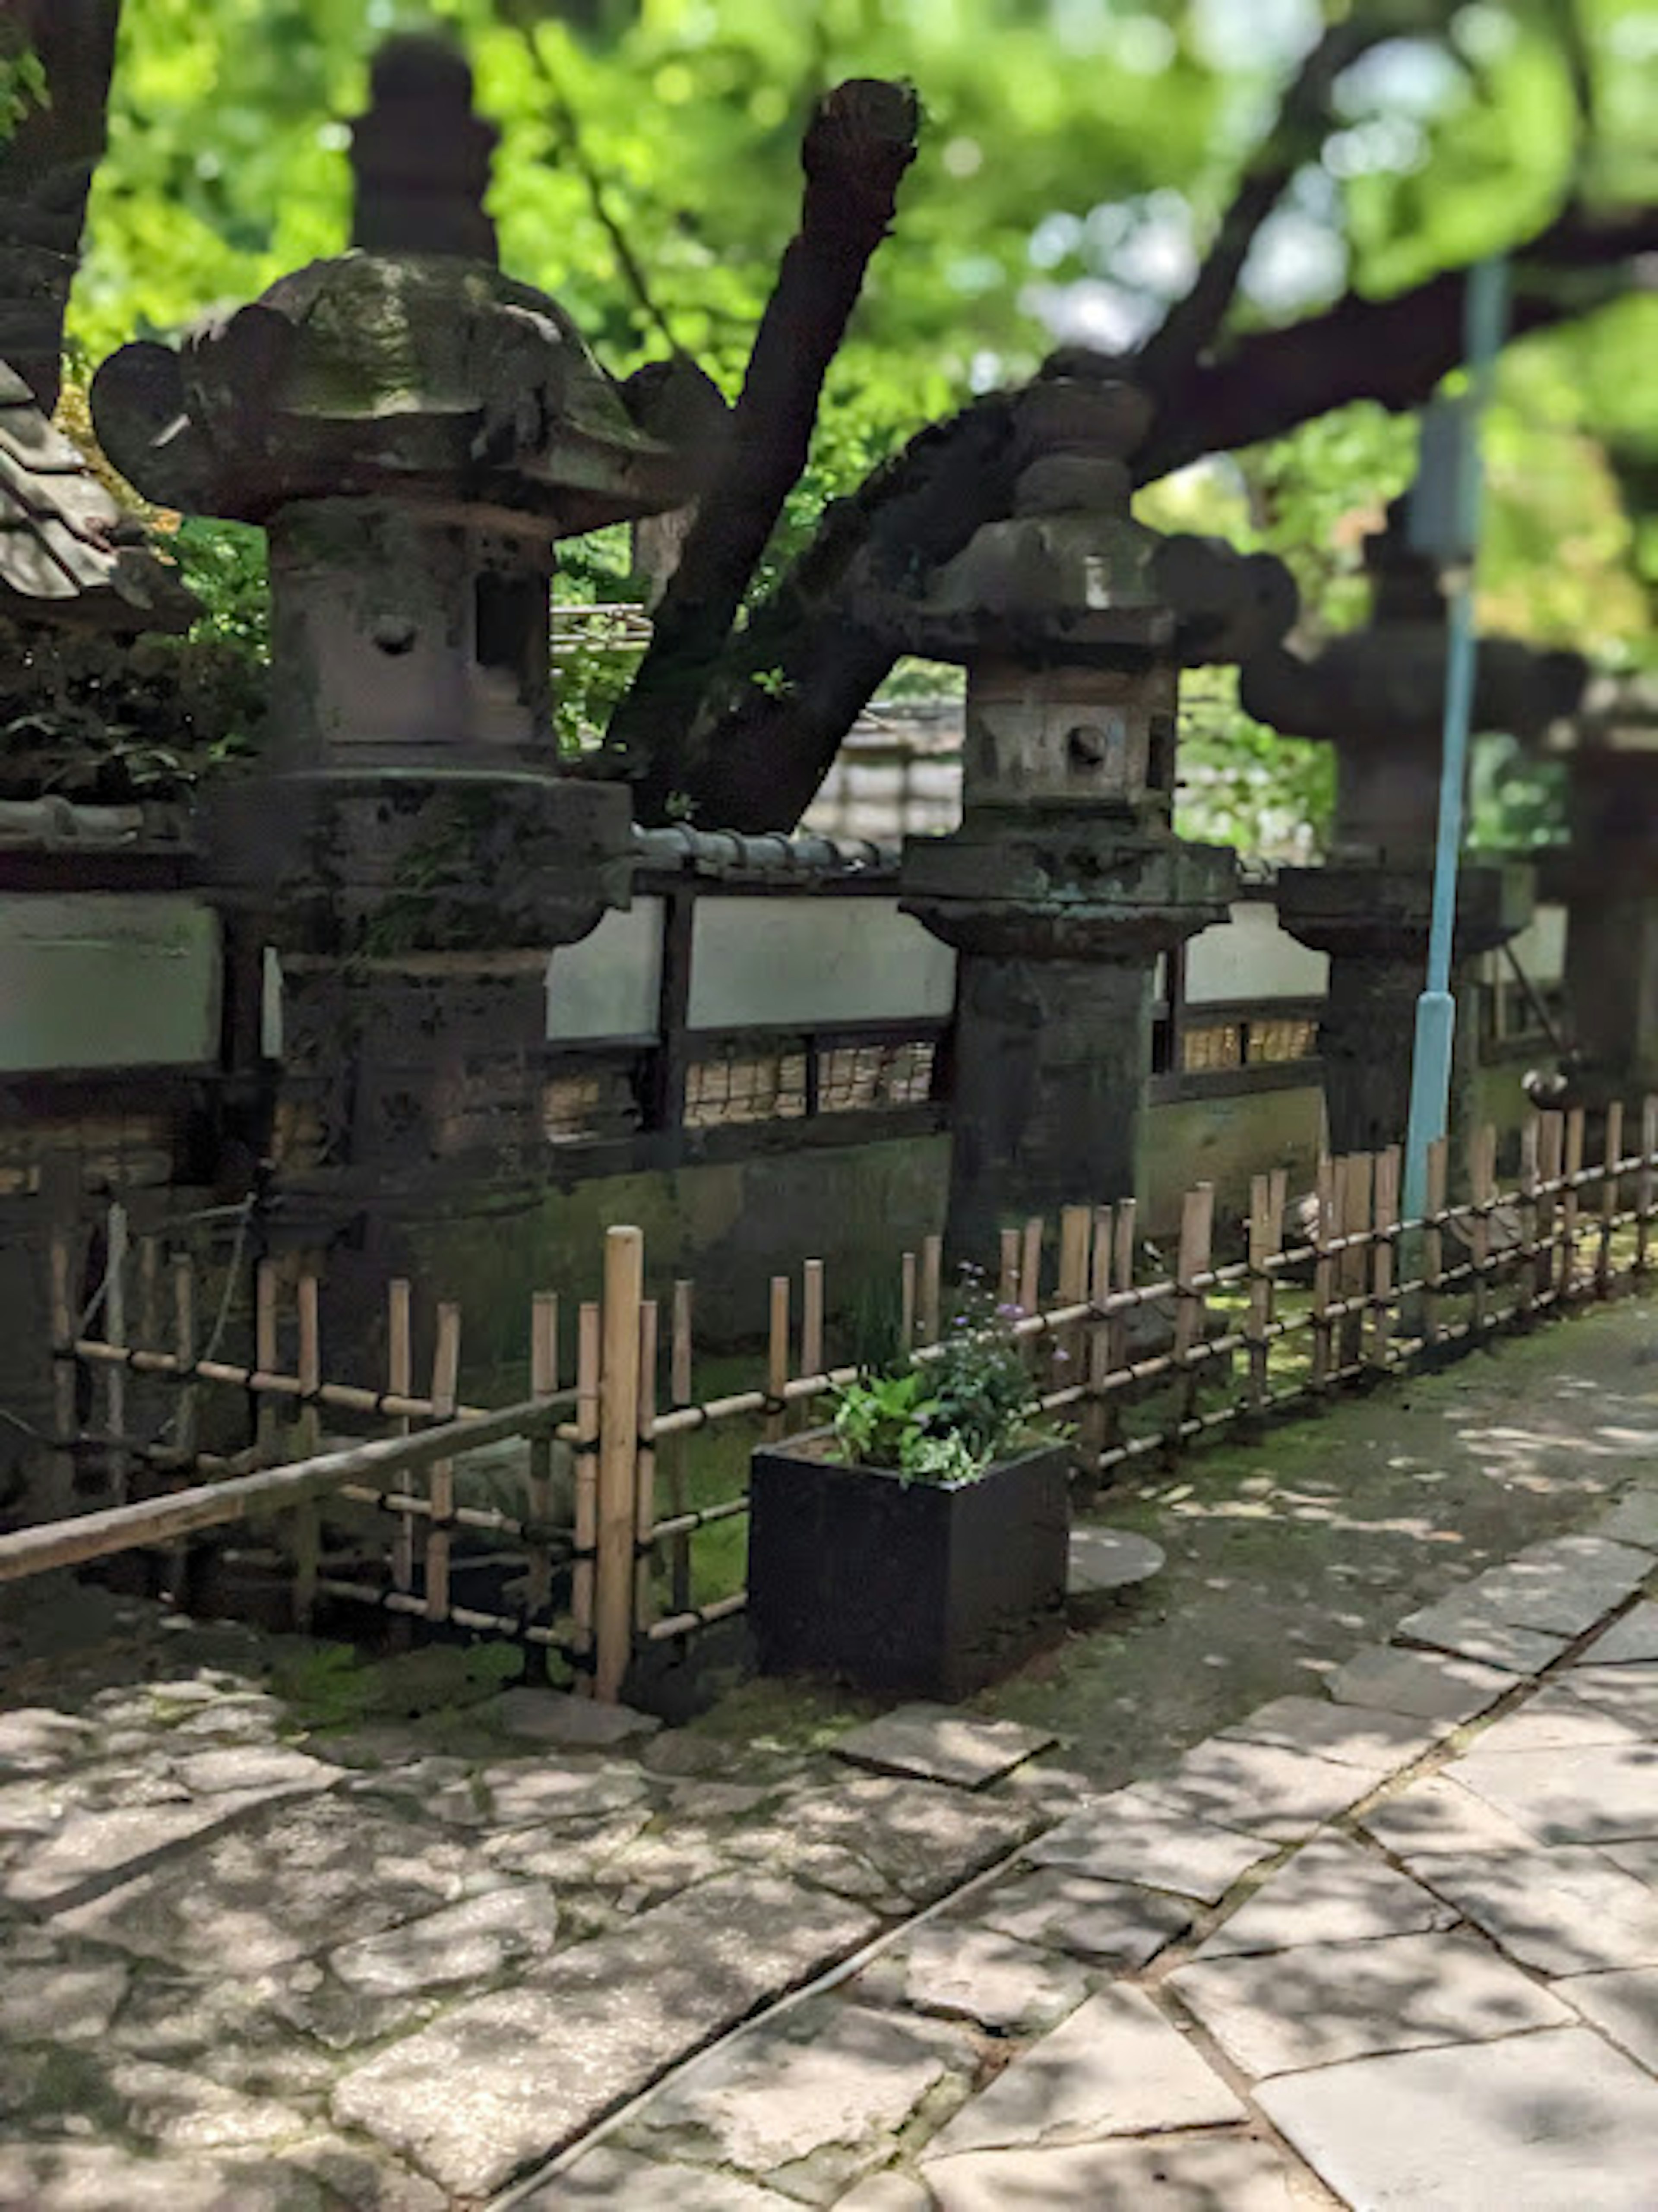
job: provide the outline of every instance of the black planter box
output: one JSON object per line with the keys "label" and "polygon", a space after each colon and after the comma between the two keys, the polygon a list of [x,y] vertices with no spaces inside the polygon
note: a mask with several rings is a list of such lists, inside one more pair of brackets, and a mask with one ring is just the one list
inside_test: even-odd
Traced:
{"label": "black planter box", "polygon": [[1048,1444],[998,1465],[975,1482],[903,1484],[894,1472],[838,1464],[823,1455],[830,1434],[825,1430],[753,1454],[747,1610],[763,1673],[831,1673],[866,1691],[950,1701],[971,1693],[1057,1636],[1062,1626],[1068,1566],[1070,1452],[1064,1443]]}

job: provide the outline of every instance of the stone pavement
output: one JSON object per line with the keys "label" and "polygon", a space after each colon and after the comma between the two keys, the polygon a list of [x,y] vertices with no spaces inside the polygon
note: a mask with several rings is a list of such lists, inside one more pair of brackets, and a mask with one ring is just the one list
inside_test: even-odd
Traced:
{"label": "stone pavement", "polygon": [[1004,2212],[1027,2205],[1101,2212],[1265,2212],[1336,2203],[1388,2212],[1651,2212],[1658,2196],[1658,1489],[1635,1492],[1591,1533],[1536,1544],[1328,1673],[1324,1696],[1277,1698],[1145,1781],[1082,1802],[993,1874],[677,2072],[605,2133],[504,2201],[526,2212],[583,2206],[748,2212],[803,2203],[854,2212]]}
{"label": "stone pavement", "polygon": [[[1519,1557],[1444,1589],[1443,1553],[1429,1544],[1403,1642],[1300,1648],[1296,1692],[1187,1729],[1162,1754],[1105,1766],[1065,1727],[1064,1698],[1035,1729],[968,1714],[829,1712],[794,1697],[772,1727],[667,1729],[498,1684],[467,1654],[428,1650],[359,1668],[325,1648],[199,1624],[55,1580],[4,1592],[0,1653],[0,2212],[420,2212],[489,2203],[744,2212],[805,2203],[872,2212],[1049,2205],[1508,2207],[1658,2204],[1658,1487],[1593,1507],[1649,1458],[1649,1407],[1638,1389],[1599,1454],[1585,1449],[1576,1533],[1523,1545],[1527,1490],[1507,1491]],[[1577,1328],[1554,1373],[1595,1357],[1594,1331],[1643,1356],[1644,1316],[1631,1307]],[[1323,1426],[1333,1468],[1357,1495],[1341,1410]],[[1110,1632],[1134,1647],[1148,1611],[1128,1609]]]}

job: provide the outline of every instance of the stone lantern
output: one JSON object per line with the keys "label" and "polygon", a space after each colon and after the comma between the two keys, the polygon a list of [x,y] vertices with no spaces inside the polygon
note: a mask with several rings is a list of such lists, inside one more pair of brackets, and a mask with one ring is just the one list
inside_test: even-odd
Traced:
{"label": "stone lantern", "polygon": [[[1248,564],[1193,539],[1163,539],[1132,519],[1127,457],[1145,433],[1150,404],[1127,384],[1062,374],[1035,384],[1021,404],[1019,471],[1011,517],[987,526],[909,599],[890,599],[878,617],[909,650],[967,665],[963,818],[956,832],[905,843],[904,907],[959,953],[949,1243],[961,1259],[985,1259],[1000,1226],[1073,1200],[1110,1201],[1135,1191],[1141,1111],[1151,1068],[1154,981],[1159,958],[1228,914],[1238,877],[1230,849],[1185,843],[1172,832],[1181,627],[1173,588],[1218,582],[1247,602],[1265,589],[1278,635],[1294,614],[1278,563]],[[1212,623],[1221,658],[1227,621]]]}
{"label": "stone lantern", "polygon": [[[378,58],[371,111],[355,127],[356,249],[282,278],[255,304],[193,331],[179,351],[149,343],[123,348],[99,372],[92,404],[105,449],[145,495],[180,509],[259,524],[269,538],[272,617],[271,715],[257,768],[214,793],[210,843],[240,957],[231,978],[243,1059],[280,1059],[273,1142],[279,1171],[361,1194],[469,1154],[491,1174],[532,1166],[541,1150],[546,959],[629,897],[631,809],[624,788],[561,779],[550,714],[550,589],[558,539],[684,505],[695,489],[689,461],[641,426],[557,301],[502,274],[481,202],[494,136],[471,110],[470,72],[456,54],[426,40],[398,40]],[[282,972],[279,1023],[258,994],[274,950]]]}
{"label": "stone lantern", "polygon": [[[1329,955],[1329,985],[1321,1036],[1329,1145],[1334,1155],[1378,1151],[1404,1139],[1408,1116],[1416,1002],[1424,987],[1438,812],[1448,641],[1445,604],[1436,563],[1411,546],[1402,499],[1363,548],[1373,593],[1370,623],[1305,660],[1281,649],[1252,659],[1242,670],[1242,703],[1254,718],[1286,734],[1328,741],[1336,748],[1337,793],[1332,853],[1322,868],[1283,870],[1278,883],[1282,926],[1303,944]],[[1517,935],[1533,913],[1533,872],[1527,866],[1464,862],[1460,870],[1452,977],[1459,1015],[1453,1077],[1453,1128],[1467,1127],[1479,1054],[1474,962]],[[1534,742],[1576,702],[1587,672],[1575,654],[1537,652],[1511,640],[1480,641],[1472,727]]]}

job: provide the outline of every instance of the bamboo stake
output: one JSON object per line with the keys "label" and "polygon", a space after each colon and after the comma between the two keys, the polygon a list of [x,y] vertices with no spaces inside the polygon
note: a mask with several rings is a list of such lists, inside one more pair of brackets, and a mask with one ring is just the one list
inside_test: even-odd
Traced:
{"label": "bamboo stake", "polygon": [[902,1353],[906,1356],[915,1347],[918,1284],[917,1259],[914,1251],[906,1251],[902,1255],[901,1271],[901,1323],[900,1341]]}
{"label": "bamboo stake", "polygon": [[1572,1109],[1566,1117],[1560,1287],[1562,1299],[1570,1299],[1574,1293],[1581,1207],[1580,1190],[1577,1180],[1583,1165],[1586,1116],[1582,1108]]}
{"label": "bamboo stake", "polygon": [[1540,1297],[1553,1297],[1559,1276],[1559,1225],[1561,1212],[1560,1183],[1564,1172],[1564,1118],[1559,1112],[1546,1112],[1540,1118],[1540,1156],[1541,1188],[1540,1206],[1538,1287]]}
{"label": "bamboo stake", "polygon": [[[1338,1274],[1342,1303],[1354,1309],[1343,1316],[1339,1330],[1340,1364],[1344,1370],[1355,1366],[1362,1359],[1364,1328],[1363,1304],[1367,1287],[1370,1255],[1369,1243],[1351,1243],[1341,1256]],[[1368,1239],[1372,1234],[1374,1161],[1370,1154],[1353,1154],[1339,1164],[1339,1206],[1344,1239]]]}
{"label": "bamboo stake", "polygon": [[[1062,1210],[1056,1296],[1061,1307],[1085,1303],[1089,1297],[1092,1213],[1090,1206],[1067,1206]],[[1072,1380],[1081,1382],[1084,1331],[1081,1325],[1067,1328],[1055,1342],[1055,1365],[1072,1367]]]}
{"label": "bamboo stake", "polygon": [[1436,1346],[1442,1336],[1441,1294],[1444,1274],[1443,1260],[1444,1241],[1441,1218],[1445,1212],[1448,1182],[1448,1139],[1442,1138],[1430,1145],[1427,1161],[1426,1203],[1429,1225],[1424,1233],[1424,1344],[1427,1346]]}
{"label": "bamboo stake", "polygon": [[1528,1117],[1521,1133],[1520,1185],[1521,1237],[1518,1257],[1519,1264],[1517,1313],[1528,1321],[1534,1318],[1537,1302],[1540,1164],[1540,1122],[1536,1114]]}
{"label": "bamboo stake", "polygon": [[[939,1341],[942,1334],[942,1297],[943,1240],[940,1235],[930,1234],[923,1241],[921,1257],[920,1328],[923,1343],[931,1344]],[[822,1364],[821,1358],[805,1362],[807,1372],[815,1371]]]}
{"label": "bamboo stake", "polygon": [[[786,1433],[787,1413],[786,1388],[789,1379],[790,1283],[786,1275],[771,1279],[768,1353],[767,1410],[764,1433],[768,1443],[780,1440]],[[914,1303],[907,1308],[903,1342],[907,1351],[913,1340]],[[908,1286],[913,1295],[913,1255],[905,1255],[911,1262]]]}
{"label": "bamboo stake", "polygon": [[1019,1232],[1012,1229],[1004,1229],[999,1233],[999,1249],[998,1288],[998,1304],[1005,1306],[1016,1305],[1018,1302],[1020,1251]]}
{"label": "bamboo stake", "polygon": [[821,1259],[808,1259],[803,1264],[801,1339],[800,1351],[801,1372],[807,1376],[821,1372],[824,1365],[824,1264]]}
{"label": "bamboo stake", "polygon": [[659,1346],[659,1308],[655,1300],[646,1300],[640,1308],[639,1325],[635,1549],[636,1559],[634,1613],[635,1632],[648,1632],[654,1611],[655,1453],[652,1431],[656,1412]]}
{"label": "bamboo stake", "polygon": [[[432,1511],[427,1528],[425,1551],[425,1595],[428,1620],[440,1622],[446,1615],[450,1606],[451,1528],[446,1525],[454,1506],[453,1459],[445,1457],[431,1466],[427,1491]],[[460,1307],[454,1303],[440,1302],[437,1308],[437,1323],[431,1394],[440,1422],[452,1419],[458,1393],[461,1324]]]}
{"label": "bamboo stake", "polygon": [[[278,1366],[278,1280],[276,1262],[268,1259],[259,1261],[255,1279],[255,1371],[273,1374]],[[255,1422],[255,1443],[263,1453],[270,1454],[274,1449],[276,1431],[276,1408],[267,1403],[258,1403]]]}
{"label": "bamboo stake", "polygon": [[[141,1235],[137,1241],[137,1318],[133,1341],[146,1347],[156,1347],[161,1338],[160,1286],[161,1240],[154,1233]],[[132,1415],[136,1427],[144,1429],[152,1426],[149,1407],[155,1394],[153,1390],[136,1392]]]}
{"label": "bamboo stake", "polygon": [[[637,1227],[617,1225],[606,1231],[602,1322],[593,1695],[603,1704],[617,1703],[632,1654],[635,1534],[636,1530],[639,1427],[639,1353],[643,1276],[643,1237]],[[782,1283],[784,1376],[786,1380],[786,1277],[774,1279],[772,1292],[774,1356],[779,1302],[777,1283]]]}
{"label": "bamboo stake", "polygon": [[1214,1213],[1214,1186],[1204,1182],[1187,1193],[1183,1202],[1176,1270],[1178,1296],[1175,1311],[1174,1354],[1181,1374],[1176,1399],[1181,1420],[1189,1419],[1194,1408],[1199,1388],[1198,1367],[1193,1355],[1204,1345],[1207,1301],[1193,1279],[1206,1273],[1211,1266]]}
{"label": "bamboo stake", "polygon": [[[388,1336],[387,1383],[389,1393],[405,1396],[412,1392],[413,1376],[410,1285],[407,1279],[395,1278],[388,1284]],[[402,1593],[412,1592],[414,1581],[414,1529],[409,1518],[400,1516],[392,1541],[392,1571],[394,1589]],[[406,1415],[393,1418],[392,1433],[408,1435],[410,1424]]]}
{"label": "bamboo stake", "polygon": [[1026,1222],[1022,1238],[1017,1297],[1016,1302],[1023,1312],[1028,1315],[1041,1311],[1041,1279],[1044,1223],[1041,1217],[1033,1217]]}
{"label": "bamboo stake", "polygon": [[71,1303],[72,1251],[69,1231],[60,1224],[52,1230],[49,1249],[49,1291],[54,1354],[53,1396],[54,1450],[52,1455],[53,1512],[67,1516],[74,1507],[76,1458],[73,1445],[79,1427],[77,1389],[78,1370],[69,1350],[76,1334],[76,1320]]}
{"label": "bamboo stake", "polygon": [[1597,1295],[1603,1300],[1610,1296],[1612,1280],[1612,1247],[1621,1182],[1617,1170],[1623,1153],[1624,1131],[1624,1108],[1621,1101],[1614,1100],[1607,1107],[1605,1122],[1600,1229],[1595,1272]]}
{"label": "bamboo stake", "polygon": [[1395,1146],[1376,1156],[1374,1192],[1373,1302],[1374,1323],[1371,1334],[1371,1361],[1379,1369],[1385,1371],[1390,1362],[1394,1288],[1396,1242],[1400,1223],[1401,1167],[1400,1149]]}
{"label": "bamboo stake", "polygon": [[[1115,1407],[1103,1390],[1110,1362],[1109,1323],[1096,1320],[1088,1326],[1086,1351],[1088,1393],[1079,1416],[1079,1434],[1084,1460],[1090,1476],[1096,1473],[1099,1458],[1115,1433]],[[1108,1205],[1096,1208],[1092,1227],[1091,1258],[1088,1296],[1094,1307],[1102,1307],[1112,1291],[1113,1211]]]}
{"label": "bamboo stake", "polygon": [[1658,1098],[1649,1095],[1643,1102],[1641,1147],[1642,1164],[1637,1188],[1637,1270],[1644,1273],[1649,1267],[1655,1188],[1655,1163],[1658,1163]]}
{"label": "bamboo stake", "polygon": [[1248,1222],[1249,1308],[1247,1331],[1248,1336],[1249,1401],[1256,1413],[1265,1409],[1268,1394],[1268,1366],[1274,1283],[1266,1262],[1282,1249],[1283,1206],[1274,1206],[1274,1176],[1269,1173],[1253,1176]]}
{"label": "bamboo stake", "polygon": [[[675,1409],[689,1405],[693,1398],[692,1283],[682,1278],[674,1284],[671,1354],[670,1397]],[[690,1534],[683,1533],[671,1539],[671,1583],[673,1612],[681,1613],[690,1606]],[[677,1517],[687,1510],[687,1439],[681,1434],[670,1439],[665,1463],[669,1498],[673,1515]]]}
{"label": "bamboo stake", "polygon": [[1332,1326],[1328,1316],[1335,1286],[1335,1261],[1327,1249],[1341,1234],[1338,1207],[1338,1164],[1325,1158],[1319,1163],[1315,1184],[1316,1224],[1314,1241],[1315,1251],[1310,1385],[1315,1392],[1328,1388],[1333,1364]]}
{"label": "bamboo stake", "polygon": [[1496,1196],[1496,1130],[1487,1123],[1476,1133],[1471,1149],[1471,1177],[1473,1206],[1469,1216],[1469,1244],[1473,1271],[1472,1320],[1473,1334],[1479,1338],[1491,1328],[1491,1225],[1490,1210]]}
{"label": "bamboo stake", "polygon": [[[530,1371],[531,1395],[538,1401],[552,1397],[558,1389],[558,1297],[555,1292],[545,1291],[532,1293]],[[544,1528],[550,1522],[553,1510],[553,1438],[544,1434],[531,1441],[526,1493],[526,1515],[531,1522]],[[545,1613],[551,1605],[552,1559],[544,1542],[531,1543],[526,1580],[526,1601],[531,1613]]]}
{"label": "bamboo stake", "polygon": [[[193,1256],[187,1251],[174,1254],[172,1264],[175,1353],[184,1370],[193,1366],[197,1353],[196,1272]],[[197,1447],[199,1386],[188,1381],[182,1387],[174,1422],[174,1437],[180,1452],[193,1459]]]}
{"label": "bamboo stake", "polygon": [[[305,1398],[294,1426],[293,1441],[296,1454],[301,1459],[314,1457],[319,1449],[319,1414],[313,1397],[321,1381],[319,1287],[315,1273],[306,1272],[298,1283],[298,1375]],[[316,1498],[302,1500],[295,1511],[293,1532],[295,1565],[294,1612],[295,1626],[302,1631],[308,1628],[314,1609],[321,1549],[320,1506]]]}
{"label": "bamboo stake", "polygon": [[[105,1340],[118,1350],[127,1347],[125,1270],[128,1256],[128,1218],[125,1207],[116,1200],[107,1208],[107,1291],[104,1308]],[[127,1383],[124,1370],[112,1365],[106,1379],[106,1408],[110,1435],[119,1437],[126,1433]],[[130,1468],[126,1453],[113,1445],[109,1451],[108,1471],[112,1487],[118,1502],[125,1501]]]}
{"label": "bamboo stake", "polygon": [[574,1450],[574,1532],[576,1556],[573,1577],[573,1629],[575,1650],[585,1663],[578,1677],[578,1693],[591,1697],[594,1694],[595,1597],[598,1536],[598,1472],[601,1418],[602,1316],[598,1304],[585,1301],[579,1313],[576,1441]]}
{"label": "bamboo stake", "polygon": [[[1137,1200],[1130,1196],[1115,1202],[1112,1274],[1116,1295],[1132,1291],[1134,1286],[1137,1219]],[[1108,1327],[1108,1370],[1114,1374],[1127,1367],[1128,1360],[1129,1308],[1126,1306],[1113,1313]]]}

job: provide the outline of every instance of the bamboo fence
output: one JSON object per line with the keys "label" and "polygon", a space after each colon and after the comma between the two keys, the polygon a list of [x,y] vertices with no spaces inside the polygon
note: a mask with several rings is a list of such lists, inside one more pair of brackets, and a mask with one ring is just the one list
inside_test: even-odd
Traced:
{"label": "bamboo fence", "polygon": [[[108,1472],[124,1488],[143,1466],[151,1480],[191,1478],[187,1488],[0,1535],[0,1581],[138,1547],[179,1547],[196,1530],[280,1513],[298,1620],[322,1604],[368,1607],[435,1627],[517,1639],[548,1651],[587,1694],[614,1701],[641,1656],[742,1613],[744,1588],[699,1589],[697,1543],[748,1513],[743,1474],[699,1503],[695,1459],[716,1437],[739,1471],[752,1444],[800,1428],[857,1364],[829,1364],[826,1270],[816,1257],[767,1285],[765,1342],[749,1386],[698,1398],[694,1285],[677,1279],[662,1310],[647,1294],[643,1236],[631,1226],[607,1231],[602,1296],[576,1311],[574,1387],[560,1382],[558,1297],[537,1291],[529,1317],[529,1400],[495,1412],[458,1402],[463,1317],[452,1304],[435,1308],[434,1367],[426,1395],[412,1389],[410,1285],[388,1285],[386,1382],[378,1388],[325,1381],[317,1278],[301,1272],[285,1317],[281,1277],[270,1261],[254,1269],[252,1364],[197,1352],[201,1292],[189,1255],[172,1255],[172,1348],[131,1342],[124,1282],[136,1255],[118,1206],[108,1226],[101,1336],[70,1316],[70,1254],[54,1249],[52,1268],[60,1449],[70,1443],[77,1370],[101,1376]],[[1424,1218],[1401,1220],[1399,1152],[1324,1161],[1291,1243],[1284,1173],[1260,1174],[1220,1261],[1213,1190],[1201,1184],[1186,1197],[1171,1261],[1141,1245],[1134,1202],[1075,1207],[1004,1231],[989,1274],[1028,1352],[1044,1413],[1072,1425],[1080,1475],[1097,1483],[1146,1461],[1165,1463],[1201,1437],[1272,1417],[1636,1287],[1650,1273],[1658,1185],[1658,1100],[1647,1100],[1631,1153],[1621,1108],[1606,1114],[1600,1161],[1587,1165],[1583,1114],[1542,1114],[1523,1131],[1517,1181],[1500,1188],[1494,1135],[1481,1131],[1469,1147],[1467,1198],[1448,1202],[1447,1146],[1434,1147]],[[902,1260],[897,1292],[901,1350],[921,1363],[935,1356],[945,1326],[943,1243],[934,1237]],[[469,1452],[512,1437],[525,1440],[520,1510],[463,1502]],[[456,1594],[462,1545],[486,1540],[522,1561],[521,1602],[480,1607]],[[202,1394],[210,1386],[242,1393],[254,1409],[252,1450],[216,1459],[196,1449]],[[178,1391],[173,1444],[159,1450],[125,1433],[130,1393],[158,1380]],[[342,1517],[361,1556],[363,1523],[389,1528],[376,1577],[331,1571],[328,1534]],[[319,1429],[325,1409],[385,1425],[388,1434],[325,1450]],[[569,1503],[555,1510],[555,1453],[568,1453]],[[155,1287],[163,1271],[139,1239],[137,1281]],[[277,1358],[285,1319],[295,1354],[290,1370]],[[140,1295],[141,1323],[155,1322],[161,1300]]]}

